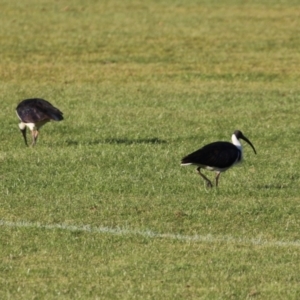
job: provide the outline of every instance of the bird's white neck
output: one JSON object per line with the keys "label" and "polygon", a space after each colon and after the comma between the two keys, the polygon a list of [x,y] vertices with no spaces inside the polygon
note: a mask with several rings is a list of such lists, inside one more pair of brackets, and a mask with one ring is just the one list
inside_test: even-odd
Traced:
{"label": "bird's white neck", "polygon": [[242,151],[242,146],[240,142],[235,135],[234,133],[231,138],[232,139],[232,143],[241,151]]}

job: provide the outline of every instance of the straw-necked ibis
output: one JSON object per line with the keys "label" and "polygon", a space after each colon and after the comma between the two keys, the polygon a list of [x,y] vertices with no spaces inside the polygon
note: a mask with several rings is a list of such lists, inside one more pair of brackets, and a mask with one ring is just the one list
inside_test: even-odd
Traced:
{"label": "straw-necked ibis", "polygon": [[39,130],[43,125],[52,120],[59,121],[63,120],[63,113],[47,101],[39,98],[32,99],[28,99],[21,101],[18,105],[16,109],[16,113],[20,120],[19,127],[23,135],[25,143],[28,147],[26,135],[26,127],[30,128],[32,135],[32,145],[33,147],[36,143],[39,132]]}
{"label": "straw-necked ibis", "polygon": [[201,174],[201,169],[205,169],[216,172],[216,186],[218,186],[218,182],[220,173],[225,171],[241,161],[243,154],[242,150],[242,146],[239,139],[242,139],[248,143],[252,148],[256,155],[256,150],[250,141],[245,137],[241,131],[237,130],[231,135],[232,143],[224,141],[219,141],[206,145],[198,150],[184,157],[181,161],[181,165],[194,165],[198,166],[197,170],[199,174],[206,182],[208,187],[213,187],[212,183],[202,172]]}

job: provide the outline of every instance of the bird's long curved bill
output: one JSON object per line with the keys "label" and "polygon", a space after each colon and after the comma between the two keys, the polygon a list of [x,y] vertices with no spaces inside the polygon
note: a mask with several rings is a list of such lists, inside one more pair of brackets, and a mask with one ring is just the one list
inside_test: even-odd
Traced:
{"label": "bird's long curved bill", "polygon": [[255,154],[257,154],[257,153],[253,145],[250,141],[249,139],[244,136],[241,136],[243,137],[239,137],[248,143],[252,148]]}

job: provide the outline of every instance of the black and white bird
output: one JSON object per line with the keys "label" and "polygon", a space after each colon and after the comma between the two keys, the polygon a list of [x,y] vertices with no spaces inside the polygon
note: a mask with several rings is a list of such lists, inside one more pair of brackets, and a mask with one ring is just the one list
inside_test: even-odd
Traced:
{"label": "black and white bird", "polygon": [[212,183],[202,172],[201,174],[201,169],[205,169],[216,172],[216,186],[218,186],[218,182],[220,173],[225,171],[241,161],[243,156],[242,146],[239,139],[242,139],[248,143],[252,148],[256,155],[256,150],[250,141],[245,137],[241,131],[237,130],[231,135],[232,143],[223,141],[219,141],[206,145],[198,150],[182,158],[181,163],[182,166],[189,165],[194,165],[198,166],[197,170],[199,174],[206,182],[208,187],[213,187]]}
{"label": "black and white bird", "polygon": [[63,113],[46,100],[37,98],[27,99],[20,102],[17,107],[16,110],[17,115],[20,120],[19,127],[23,135],[25,143],[28,146],[26,135],[26,127],[30,128],[32,135],[32,146],[35,145],[39,134],[39,130],[43,125],[52,120],[59,121],[63,120]]}

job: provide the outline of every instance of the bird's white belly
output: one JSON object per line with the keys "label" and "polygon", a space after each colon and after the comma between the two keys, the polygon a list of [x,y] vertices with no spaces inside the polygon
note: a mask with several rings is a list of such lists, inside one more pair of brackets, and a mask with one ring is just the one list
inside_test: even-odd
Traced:
{"label": "bird's white belly", "polygon": [[27,123],[21,122],[19,123],[19,127],[21,130],[25,130],[24,129],[26,125],[31,131],[36,130],[37,130],[42,127],[42,126],[48,122],[48,120],[45,120],[36,124],[34,123]]}
{"label": "bird's white belly", "polygon": [[33,123],[25,123],[26,126],[32,131],[36,129],[36,125]]}
{"label": "bird's white belly", "polygon": [[229,168],[222,168],[207,166],[205,166],[204,169],[206,169],[210,171],[215,171],[222,172],[227,170]]}
{"label": "bird's white belly", "polygon": [[27,123],[21,122],[17,125],[19,125],[20,130],[24,130],[26,126],[32,131],[35,129],[36,129],[36,127],[34,123]]}
{"label": "bird's white belly", "polygon": [[218,169],[218,168],[215,167],[205,166],[205,170],[206,169],[210,171],[214,171]]}

